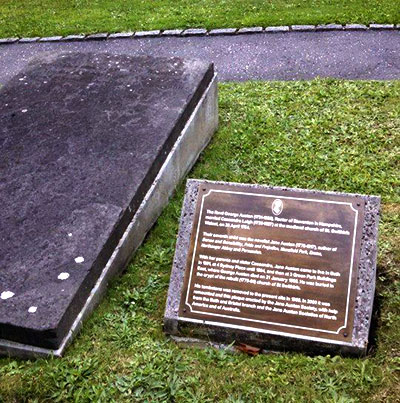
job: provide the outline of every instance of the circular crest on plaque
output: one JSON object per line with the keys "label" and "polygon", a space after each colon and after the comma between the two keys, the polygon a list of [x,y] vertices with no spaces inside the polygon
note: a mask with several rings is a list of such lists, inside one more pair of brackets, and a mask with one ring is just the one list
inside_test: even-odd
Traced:
{"label": "circular crest on plaque", "polygon": [[272,204],[272,213],[275,215],[280,215],[283,209],[283,204],[282,200],[278,199],[275,199]]}

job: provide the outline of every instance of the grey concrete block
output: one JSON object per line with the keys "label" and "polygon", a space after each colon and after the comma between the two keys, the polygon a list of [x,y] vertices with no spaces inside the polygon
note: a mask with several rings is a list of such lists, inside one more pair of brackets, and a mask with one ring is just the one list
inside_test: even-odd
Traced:
{"label": "grey concrete block", "polygon": [[394,29],[394,24],[370,24],[369,27],[370,29],[375,30],[381,30]]}
{"label": "grey concrete block", "polygon": [[327,31],[342,30],[344,29],[343,25],[339,24],[325,24],[323,25],[317,25],[316,30],[319,31]]}
{"label": "grey concrete block", "polygon": [[288,32],[289,30],[289,26],[270,26],[272,27],[267,27],[265,28],[265,32],[270,33],[275,33]]}
{"label": "grey concrete block", "polygon": [[346,30],[366,30],[369,28],[366,25],[362,24],[346,24],[345,27]]}
{"label": "grey concrete block", "polygon": [[187,29],[183,31],[182,35],[185,36],[202,36],[207,34],[207,30],[203,28],[194,28],[192,29]]}
{"label": "grey concrete block", "polygon": [[193,166],[202,150],[207,146],[218,126],[218,91],[216,74],[214,76],[180,134],[175,144],[166,159],[151,187],[145,196],[133,219],[126,230],[113,254],[104,268],[101,275],[93,288],[87,301],[60,347],[56,350],[48,349],[0,339],[0,354],[16,356],[23,358],[42,357],[53,356],[58,357],[62,356],[65,350],[81,327],[84,321],[98,304],[105,293],[110,280],[122,271],[144,239],[146,234],[155,222],[172,195],[176,187]]}
{"label": "grey concrete block", "polygon": [[292,25],[291,28],[292,31],[305,31],[303,32],[315,31],[316,27],[313,25]]}
{"label": "grey concrete block", "polygon": [[76,34],[72,34],[74,35],[69,35],[64,37],[62,40],[65,41],[79,41],[84,40],[86,36],[82,34],[78,35]]}
{"label": "grey concrete block", "polygon": [[169,30],[165,30],[160,34],[163,36],[181,36],[183,29],[173,29]]}
{"label": "grey concrete block", "polygon": [[11,44],[17,42],[19,38],[15,37],[11,37],[9,38],[4,38],[0,39],[0,45],[3,44]]}
{"label": "grey concrete block", "polygon": [[[35,174],[35,203],[30,203],[24,192],[30,190],[24,184],[26,179],[10,167],[10,176],[20,184],[20,192],[13,192],[13,198],[4,198],[0,215],[18,217],[20,213],[30,215],[30,222],[20,225],[14,220],[6,230],[18,234],[16,244],[13,239],[0,243],[1,254],[7,261],[7,276],[3,272],[0,288],[2,302],[0,306],[0,336],[0,353],[11,351],[17,342],[25,352],[34,346],[51,350],[63,348],[65,339],[81,318],[79,313],[96,292],[95,285],[103,276],[107,261],[119,254],[114,266],[121,270],[127,262],[125,258],[132,250],[124,249],[124,255],[118,248],[124,234],[144,201],[144,209],[131,229],[132,237],[141,241],[174,190],[174,185],[182,179],[212,135],[218,122],[216,88],[216,83],[212,65],[206,62],[176,58],[159,58],[104,54],[68,53],[60,55],[56,53],[39,60],[20,73],[0,89],[2,99],[9,109],[18,113],[15,125],[2,125],[0,138],[13,138],[18,143],[22,138],[12,134],[21,131],[34,136],[23,136],[23,147],[6,145],[2,152],[11,161],[15,161],[12,155],[15,149],[29,154],[29,167],[38,163],[34,156],[35,144],[42,144],[41,138],[46,139],[60,122],[68,121],[64,134],[57,129],[62,141],[48,144],[46,151],[54,160],[68,142],[70,149],[67,159],[45,170],[46,180],[42,173]],[[31,206],[41,206],[38,216],[19,206],[27,203]],[[63,194],[49,202],[50,187]],[[78,181],[70,180],[77,172],[86,174]],[[66,97],[70,100],[72,114],[64,107]],[[130,123],[127,127],[119,118],[129,115]],[[46,186],[46,195],[40,200],[42,183]],[[96,99],[107,99],[108,105],[99,105]],[[158,189],[154,196],[145,197],[151,189]],[[110,143],[115,153],[104,153],[101,149],[110,149]],[[24,237],[34,227],[35,237]],[[89,200],[93,194],[97,195],[96,203]],[[87,197],[90,202],[80,202],[81,197]],[[158,175],[164,165],[163,179]],[[76,79],[71,81],[71,72],[75,72]],[[42,108],[50,102],[54,108]],[[29,271],[30,279],[24,274],[25,268]],[[93,172],[97,178],[94,182],[90,177]],[[91,154],[78,150],[94,150]],[[40,146],[37,152],[44,153]],[[56,174],[61,169],[64,175]],[[4,185],[0,192],[4,196]],[[71,85],[63,85],[67,80]]]}
{"label": "grey concrete block", "polygon": [[97,33],[93,34],[87,35],[85,39],[88,40],[103,40],[107,39],[108,35],[108,33]]}
{"label": "grey concrete block", "polygon": [[241,28],[238,30],[238,34],[250,34],[263,32],[263,28],[261,27],[243,27],[245,28]]}
{"label": "grey concrete block", "polygon": [[61,41],[63,37],[61,36],[53,36],[49,37],[43,37],[39,39],[39,42],[56,42]]}
{"label": "grey concrete block", "polygon": [[135,32],[134,37],[134,38],[151,37],[159,36],[160,34],[160,30],[153,30],[151,31],[141,31]]}
{"label": "grey concrete block", "polygon": [[108,39],[117,39],[132,38],[134,34],[134,32],[118,32],[120,33],[115,33],[109,34]]}
{"label": "grey concrete block", "polygon": [[212,29],[209,33],[209,35],[213,36],[222,35],[231,35],[236,33],[237,32],[237,28],[224,28],[220,29]]}
{"label": "grey concrete block", "polygon": [[41,38],[39,37],[24,37],[26,38],[21,38],[19,39],[19,43],[32,43],[36,42]]}

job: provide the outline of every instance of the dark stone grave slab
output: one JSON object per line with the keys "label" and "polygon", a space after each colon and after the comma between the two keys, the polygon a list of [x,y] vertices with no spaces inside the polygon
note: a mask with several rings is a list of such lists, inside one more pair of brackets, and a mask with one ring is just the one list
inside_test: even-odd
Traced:
{"label": "dark stone grave slab", "polygon": [[380,198],[375,196],[238,184],[190,180],[187,184],[163,327],[168,334],[189,338],[203,337],[219,342],[241,342],[264,349],[295,349],[319,354],[323,352],[366,354],[375,286],[378,223]]}
{"label": "dark stone grave slab", "polygon": [[0,89],[0,168],[1,172],[0,191],[1,198],[0,221],[0,353],[29,355],[53,353],[59,356],[78,328],[81,321],[93,307],[110,276],[123,268],[167,202],[175,186],[191,166],[216,129],[217,124],[216,85],[212,63],[174,58],[133,57],[124,55],[96,54],[62,54],[37,60]]}

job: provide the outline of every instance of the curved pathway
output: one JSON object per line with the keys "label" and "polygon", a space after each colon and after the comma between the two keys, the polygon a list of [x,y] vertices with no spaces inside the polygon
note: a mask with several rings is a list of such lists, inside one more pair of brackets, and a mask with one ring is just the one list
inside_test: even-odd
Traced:
{"label": "curved pathway", "polygon": [[213,61],[221,81],[234,80],[238,81],[249,80],[296,80],[311,79],[317,77],[331,77],[347,79],[372,79],[383,80],[400,78],[400,30],[376,31],[367,31],[350,31],[264,33],[245,35],[185,37],[162,37],[123,39],[93,40],[77,42],[60,42],[18,43],[0,46],[0,85],[4,83],[21,69],[32,59],[39,56],[44,52],[71,52],[75,51],[124,53],[139,55],[148,54],[152,55],[179,56]]}

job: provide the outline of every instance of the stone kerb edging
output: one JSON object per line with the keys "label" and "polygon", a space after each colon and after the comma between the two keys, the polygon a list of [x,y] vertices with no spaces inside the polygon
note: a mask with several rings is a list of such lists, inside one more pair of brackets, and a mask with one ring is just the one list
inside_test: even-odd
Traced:
{"label": "stone kerb edging", "polygon": [[20,37],[4,38],[0,39],[0,45],[16,43],[50,42],[69,41],[98,40],[132,38],[160,37],[168,37],[210,36],[225,35],[252,34],[257,33],[274,33],[297,32],[344,31],[388,30],[400,30],[400,24],[371,24],[367,25],[359,24],[323,24],[319,25],[301,25],[281,26],[259,27],[229,28],[223,28],[207,30],[203,28],[175,29],[111,33],[100,33],[84,35],[53,36],[47,37],[28,37],[18,38]]}

